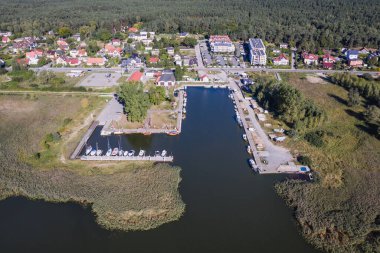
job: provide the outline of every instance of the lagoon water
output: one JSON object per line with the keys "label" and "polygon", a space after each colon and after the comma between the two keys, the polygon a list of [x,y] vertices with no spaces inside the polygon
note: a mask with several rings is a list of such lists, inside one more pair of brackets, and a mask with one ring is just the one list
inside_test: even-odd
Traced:
{"label": "lagoon water", "polygon": [[[120,143],[124,150],[133,149],[137,151],[142,148],[153,154],[155,150],[165,149],[174,156],[174,164],[182,167],[180,193],[186,205],[186,212],[180,220],[163,225],[156,229],[145,231],[130,232],[108,231],[98,226],[89,208],[84,208],[72,203],[58,204],[27,200],[23,198],[11,198],[0,202],[0,252],[72,252],[139,252],[192,253],[257,252],[262,253],[283,252],[300,252],[304,253],[319,252],[306,243],[300,235],[290,210],[275,192],[273,186],[276,181],[283,180],[284,175],[256,175],[250,169],[247,162],[248,156],[242,136],[243,132],[235,122],[233,106],[226,89],[188,88],[187,117],[184,121],[182,132],[179,136],[155,135],[150,136],[134,135],[120,137],[116,136],[109,137],[110,146],[117,147]],[[98,136],[99,128],[88,142],[94,147],[98,141],[99,148],[107,149],[107,138]]]}

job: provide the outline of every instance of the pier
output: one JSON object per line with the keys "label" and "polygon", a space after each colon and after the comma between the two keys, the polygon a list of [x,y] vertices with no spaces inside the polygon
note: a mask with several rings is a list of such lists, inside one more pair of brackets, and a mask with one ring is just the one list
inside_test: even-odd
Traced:
{"label": "pier", "polygon": [[160,156],[81,156],[80,159],[84,161],[146,161],[165,162],[173,162],[174,158],[173,156],[164,156],[166,157]]}
{"label": "pier", "polygon": [[98,126],[99,122],[100,121],[94,121],[88,129],[83,137],[69,158],[73,160],[78,158],[80,153],[88,140],[91,136],[96,127]]}

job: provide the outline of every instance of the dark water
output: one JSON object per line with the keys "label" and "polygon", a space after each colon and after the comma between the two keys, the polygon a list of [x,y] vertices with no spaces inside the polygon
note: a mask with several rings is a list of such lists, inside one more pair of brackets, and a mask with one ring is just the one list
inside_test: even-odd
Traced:
{"label": "dark water", "polygon": [[[276,194],[272,185],[284,177],[279,175],[254,175],[247,164],[248,157],[245,151],[245,144],[241,139],[242,131],[235,122],[232,103],[227,97],[228,91],[224,89],[213,89],[191,88],[188,92],[188,115],[183,125],[183,130],[180,136],[153,135],[148,137],[139,135],[120,138],[125,149],[138,149],[143,148],[150,151],[165,149],[174,154],[175,164],[182,167],[182,181],[180,187],[181,196],[187,205],[185,214],[179,221],[171,222],[153,230],[141,232],[111,232],[97,226],[89,210],[74,204],[53,204],[40,201],[29,201],[22,198],[12,198],[0,203],[0,252],[174,252],[313,252],[317,252],[301,238],[290,211]],[[103,146],[107,146],[107,138],[92,137],[89,142],[94,146],[96,141]],[[108,138],[114,147],[118,145],[119,137]]]}

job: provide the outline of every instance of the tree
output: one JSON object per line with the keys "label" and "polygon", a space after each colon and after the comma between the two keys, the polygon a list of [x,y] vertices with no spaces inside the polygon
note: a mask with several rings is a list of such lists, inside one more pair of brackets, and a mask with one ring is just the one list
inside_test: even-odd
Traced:
{"label": "tree", "polygon": [[118,94],[120,98],[124,103],[124,109],[127,115],[128,120],[132,122],[142,122],[145,118],[148,110],[151,104],[150,103],[148,94],[144,93],[143,88],[143,84],[140,82],[128,82],[122,84],[119,89]]}
{"label": "tree", "polygon": [[72,33],[71,29],[67,27],[62,27],[60,28],[59,28],[58,32],[59,36],[65,38],[69,37]]}
{"label": "tree", "polygon": [[105,42],[110,40],[112,37],[112,36],[111,32],[105,29],[102,29],[98,31],[97,36],[99,39]]}
{"label": "tree", "polygon": [[154,86],[149,89],[149,99],[152,104],[157,105],[165,101],[166,95],[165,88],[161,86]]}
{"label": "tree", "polygon": [[364,114],[364,117],[367,123],[368,124],[373,126],[373,128],[375,128],[377,135],[380,136],[380,109],[379,107],[375,105],[370,105],[372,106],[369,106]]}
{"label": "tree", "polygon": [[184,74],[183,70],[180,66],[176,66],[174,74],[177,81],[181,81],[182,79]]}
{"label": "tree", "polygon": [[79,29],[80,34],[82,38],[87,38],[89,36],[91,31],[91,27],[87,26],[81,26]]}
{"label": "tree", "polygon": [[352,88],[349,90],[348,99],[348,106],[353,107],[351,106],[356,106],[360,104],[360,95],[357,89]]}

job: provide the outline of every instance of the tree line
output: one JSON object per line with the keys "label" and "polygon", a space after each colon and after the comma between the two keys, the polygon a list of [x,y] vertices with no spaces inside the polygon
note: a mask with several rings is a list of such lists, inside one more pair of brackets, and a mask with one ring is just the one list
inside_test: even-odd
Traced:
{"label": "tree line", "polygon": [[[181,0],[168,2],[163,0],[146,0],[137,2],[132,0],[114,0],[110,1],[96,0],[92,1],[90,6],[86,0],[71,1],[67,0],[52,0],[47,3],[45,0],[29,0],[7,1],[2,0],[0,6],[0,30],[9,30],[18,34],[27,35],[40,35],[50,30],[57,30],[61,27],[70,27],[79,32],[89,34],[94,34],[97,29],[105,29],[112,32],[119,30],[121,26],[127,26],[137,22],[142,22],[147,29],[162,33],[174,33],[183,31],[202,34],[228,34],[234,39],[246,39],[257,36],[274,43],[287,42],[307,50],[312,50],[322,48],[328,48],[361,46],[380,47],[380,6],[376,0],[334,0],[326,1],[304,0],[288,0],[284,1],[270,0],[211,0],[207,1],[193,0]],[[43,11],[38,7],[43,5]]]}
{"label": "tree line", "polygon": [[299,90],[288,84],[283,82],[279,82],[272,80],[267,80],[263,78],[259,78],[253,89],[253,95],[264,108],[273,112],[275,116],[282,120],[297,132],[304,132],[305,130],[314,128],[320,125],[326,118],[326,113],[310,100],[305,99]]}

